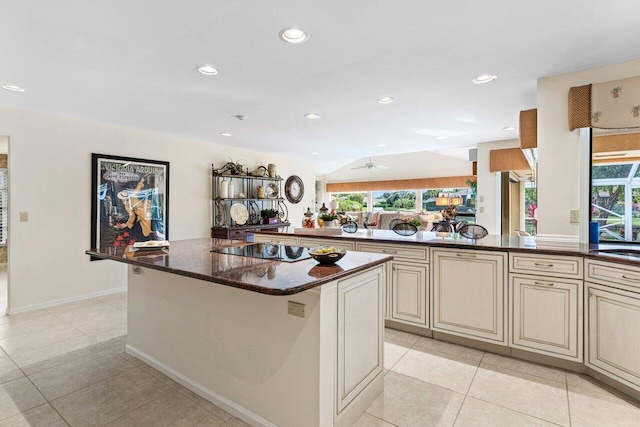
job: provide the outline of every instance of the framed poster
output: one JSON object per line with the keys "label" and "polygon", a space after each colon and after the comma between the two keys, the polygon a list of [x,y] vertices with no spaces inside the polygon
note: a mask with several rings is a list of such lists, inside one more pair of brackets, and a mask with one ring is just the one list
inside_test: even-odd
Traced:
{"label": "framed poster", "polygon": [[169,240],[168,226],[169,214],[168,210],[169,196],[169,163],[165,162],[97,154],[92,154],[92,193],[91,248],[115,248],[132,244],[139,241],[162,240]]}

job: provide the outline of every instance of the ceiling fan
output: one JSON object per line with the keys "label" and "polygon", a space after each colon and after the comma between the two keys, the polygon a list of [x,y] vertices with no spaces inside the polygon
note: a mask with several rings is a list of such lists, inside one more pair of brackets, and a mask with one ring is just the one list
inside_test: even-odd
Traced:
{"label": "ceiling fan", "polygon": [[353,169],[367,169],[371,170],[375,168],[380,169],[389,169],[387,166],[383,165],[374,164],[371,159],[371,157],[369,157],[369,162],[368,162],[363,165],[362,165],[350,168]]}

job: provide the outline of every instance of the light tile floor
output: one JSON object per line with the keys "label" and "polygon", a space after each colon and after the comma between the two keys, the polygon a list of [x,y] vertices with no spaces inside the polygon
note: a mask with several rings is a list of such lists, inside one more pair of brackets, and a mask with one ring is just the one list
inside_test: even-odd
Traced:
{"label": "light tile floor", "polygon": [[[126,337],[126,294],[116,294],[15,316],[0,316],[0,426],[201,426],[230,427],[247,426],[243,422],[124,352]],[[385,340],[385,389],[357,423],[356,427],[423,426],[627,426],[640,426],[640,410],[637,403],[587,377],[551,368],[393,330],[387,329]]]}

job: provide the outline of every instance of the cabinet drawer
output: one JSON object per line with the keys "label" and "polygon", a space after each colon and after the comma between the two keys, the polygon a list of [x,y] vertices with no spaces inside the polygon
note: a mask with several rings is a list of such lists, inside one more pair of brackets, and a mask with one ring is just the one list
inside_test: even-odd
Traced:
{"label": "cabinet drawer", "polygon": [[640,288],[640,268],[636,268],[631,266],[607,262],[591,260],[586,260],[586,280],[591,282],[600,283],[606,285],[610,285],[614,284],[620,286],[621,288],[637,292]]}
{"label": "cabinet drawer", "polygon": [[559,256],[549,255],[510,253],[510,272],[540,275],[545,276],[579,279],[583,277],[583,258],[577,257]]}
{"label": "cabinet drawer", "polygon": [[321,239],[315,238],[299,237],[299,246],[304,247],[332,246],[338,249],[353,250],[355,246],[353,242],[347,241],[340,239]]}
{"label": "cabinet drawer", "polygon": [[357,243],[357,250],[364,252],[380,253],[389,255],[393,255],[397,259],[403,259],[418,260],[428,263],[428,247],[413,247],[394,245],[379,244],[361,243]]}

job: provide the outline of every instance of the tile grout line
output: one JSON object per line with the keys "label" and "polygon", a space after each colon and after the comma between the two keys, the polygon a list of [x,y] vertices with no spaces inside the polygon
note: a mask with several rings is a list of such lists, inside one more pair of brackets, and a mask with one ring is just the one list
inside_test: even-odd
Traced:
{"label": "tile grout line", "polygon": [[455,426],[464,405],[466,401],[467,397],[469,397],[469,392],[479,370],[483,359],[486,353],[486,351],[485,351],[479,361],[475,371],[471,382],[470,382],[461,404],[457,412],[456,416],[452,425]]}
{"label": "tile grout line", "polygon": [[564,373],[565,379],[565,387],[567,403],[568,416],[569,420],[569,426],[572,426],[571,409],[571,407],[569,395],[569,390],[567,373],[566,369]]}

